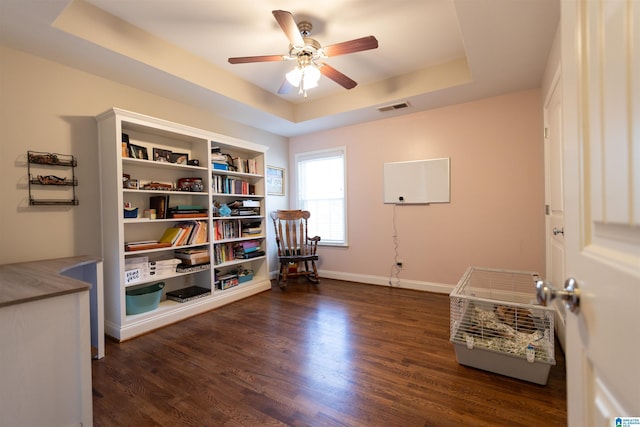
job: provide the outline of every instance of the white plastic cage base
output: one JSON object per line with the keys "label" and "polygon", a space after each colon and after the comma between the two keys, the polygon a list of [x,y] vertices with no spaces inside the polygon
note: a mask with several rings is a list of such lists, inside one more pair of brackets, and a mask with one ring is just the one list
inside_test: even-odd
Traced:
{"label": "white plastic cage base", "polygon": [[554,312],[552,308],[540,306],[536,304],[535,283],[538,278],[537,273],[469,267],[450,295],[450,341],[454,344],[457,360],[461,364],[543,385],[546,384],[551,365],[555,364],[554,345]]}
{"label": "white plastic cage base", "polygon": [[469,350],[466,345],[454,343],[456,358],[459,364],[530,382],[546,386],[552,364],[538,362],[531,363],[524,359],[510,355],[477,348]]}

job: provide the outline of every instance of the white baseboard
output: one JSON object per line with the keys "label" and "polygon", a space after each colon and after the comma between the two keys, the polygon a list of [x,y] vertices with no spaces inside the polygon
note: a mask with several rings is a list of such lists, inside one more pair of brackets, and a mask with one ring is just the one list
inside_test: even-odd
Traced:
{"label": "white baseboard", "polygon": [[[330,271],[324,270],[318,270],[318,275],[322,278],[355,282],[390,287],[416,290],[421,291],[448,294],[454,289],[455,285],[444,284],[431,282],[417,281],[419,280],[396,279],[395,277],[391,279],[391,286],[389,277],[376,276],[343,272]],[[271,279],[277,279],[277,272],[271,272]]]}

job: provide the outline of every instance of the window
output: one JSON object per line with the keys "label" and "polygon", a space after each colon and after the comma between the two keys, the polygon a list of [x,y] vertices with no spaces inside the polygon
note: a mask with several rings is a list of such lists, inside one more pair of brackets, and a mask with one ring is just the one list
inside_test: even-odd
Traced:
{"label": "window", "polygon": [[311,218],[309,222],[309,236],[321,236],[320,244],[347,246],[346,199],[346,148],[342,147],[333,149],[296,154],[295,159],[297,170],[297,197],[295,202],[297,207],[311,212]]}

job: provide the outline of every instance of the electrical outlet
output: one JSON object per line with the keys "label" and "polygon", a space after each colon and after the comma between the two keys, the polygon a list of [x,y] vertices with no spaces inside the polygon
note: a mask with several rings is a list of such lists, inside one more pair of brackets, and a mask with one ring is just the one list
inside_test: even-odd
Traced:
{"label": "electrical outlet", "polygon": [[398,259],[397,261],[396,259],[396,267],[399,269],[403,269],[403,261],[402,259]]}

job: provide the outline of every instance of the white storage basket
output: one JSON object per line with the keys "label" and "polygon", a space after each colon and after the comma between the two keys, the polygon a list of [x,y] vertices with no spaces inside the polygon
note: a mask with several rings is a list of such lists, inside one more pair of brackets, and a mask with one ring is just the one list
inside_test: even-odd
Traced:
{"label": "white storage basket", "polygon": [[546,385],[551,365],[555,365],[554,348],[554,312],[552,308],[538,305],[536,301],[536,291],[535,282],[540,279],[537,273],[469,267],[450,295],[450,340],[454,345],[458,363],[539,384]]}

